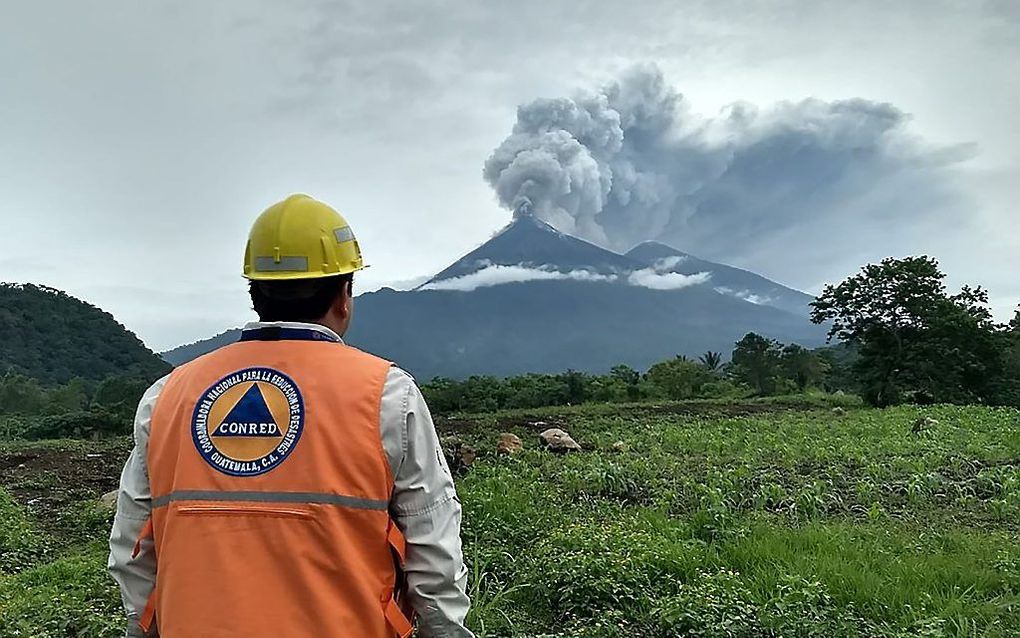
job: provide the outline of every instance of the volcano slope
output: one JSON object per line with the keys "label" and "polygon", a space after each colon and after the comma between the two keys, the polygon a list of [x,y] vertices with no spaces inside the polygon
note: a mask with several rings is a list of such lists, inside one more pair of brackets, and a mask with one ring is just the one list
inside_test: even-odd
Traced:
{"label": "volcano slope", "polygon": [[[559,372],[565,369],[603,373],[621,362],[639,370],[680,353],[694,358],[709,350],[728,353],[746,333],[755,332],[783,342],[812,347],[824,345],[827,329],[808,320],[808,305],[812,297],[750,272],[703,260],[661,244],[645,242],[623,256],[559,231],[532,216],[523,216],[414,290],[383,289],[357,296],[354,323],[345,338],[350,344],[396,362],[423,381],[438,376],[460,378],[476,375],[504,376],[534,372]],[[175,366],[239,338],[236,330],[162,354]]]}

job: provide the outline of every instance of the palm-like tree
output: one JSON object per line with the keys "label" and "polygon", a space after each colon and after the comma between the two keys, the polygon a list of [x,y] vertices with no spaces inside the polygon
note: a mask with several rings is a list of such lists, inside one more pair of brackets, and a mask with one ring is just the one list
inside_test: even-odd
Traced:
{"label": "palm-like tree", "polygon": [[708,351],[700,356],[699,360],[704,367],[711,371],[718,371],[722,365],[722,356],[720,352]]}

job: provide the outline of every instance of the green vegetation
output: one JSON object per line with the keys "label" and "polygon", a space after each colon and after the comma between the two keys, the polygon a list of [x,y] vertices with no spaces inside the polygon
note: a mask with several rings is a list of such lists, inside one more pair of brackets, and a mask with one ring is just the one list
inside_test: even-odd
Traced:
{"label": "green vegetation", "polygon": [[860,273],[835,286],[828,286],[813,304],[812,319],[819,323],[831,321],[830,335],[854,346],[859,356],[852,367],[861,396],[872,405],[885,406],[903,402],[1020,405],[1020,309],[1011,323],[1002,326],[993,322],[985,289],[964,286],[958,294],[948,294],[937,260],[927,257],[907,257],[864,266]]}
{"label": "green vegetation", "polygon": [[74,438],[98,438],[131,433],[134,412],[141,396],[150,383],[147,379],[116,376],[108,377],[98,384],[89,384],[78,378],[65,385],[48,388],[41,386],[36,380],[17,373],[9,372],[0,377],[0,440]]}
{"label": "green vegetation", "polygon": [[460,381],[438,377],[421,387],[431,407],[439,412],[468,411],[472,412],[596,403],[626,403],[649,400],[740,399],[811,391],[850,389],[850,383],[836,387],[837,376],[828,374],[831,368],[843,373],[842,363],[826,364],[824,351],[810,351],[794,344],[784,345],[751,332],[736,344],[731,363],[723,363],[721,353],[707,352],[696,361],[680,356],[654,364],[643,374],[625,365],[616,365],[608,374],[600,375],[571,371],[558,374],[531,374],[501,379],[489,376],[473,376]]}
{"label": "green vegetation", "polygon": [[[484,607],[477,619],[494,635],[536,635],[555,627],[562,636],[781,636],[1014,635],[1020,631],[1017,526],[1020,509],[1020,419],[1015,411],[973,408],[854,410],[842,416],[827,410],[764,412],[721,404],[685,413],[685,409],[592,411],[586,409],[544,418],[562,422],[590,452],[561,458],[533,449],[515,458],[489,458],[461,479],[468,541],[489,580],[478,586],[490,597],[505,588],[514,603],[498,602],[506,617]],[[939,421],[931,430],[913,433],[912,424],[924,415]],[[495,435],[485,434],[471,440],[477,449],[491,449]],[[534,434],[518,425],[517,432],[528,439]],[[624,442],[627,452],[614,450],[616,440]]]}
{"label": "green vegetation", "polygon": [[40,439],[64,437],[96,438],[130,433],[132,417],[140,397],[150,383],[170,371],[170,366],[149,350],[133,335],[106,313],[63,292],[35,285],[0,284],[0,439]]}
{"label": "green vegetation", "polygon": [[[1006,326],[992,322],[984,290],[967,288],[950,296],[934,259],[910,258],[873,265],[819,296],[812,315],[843,343],[814,351],[748,333],[728,355],[709,351],[694,360],[678,355],[641,372],[621,365],[600,376],[573,371],[506,378],[435,379],[423,387],[438,422],[464,507],[464,535],[474,606],[468,623],[482,637],[601,638],[913,637],[994,638],[1020,635],[1020,411],[1020,315]],[[61,322],[79,311],[109,329],[131,336],[100,311],[47,288],[6,286],[0,296],[16,302],[0,309],[0,438],[0,511],[0,637],[120,636],[119,595],[105,572],[105,541],[113,513],[97,504],[97,496],[114,488],[128,450],[131,414],[146,385],[165,368],[134,347],[133,363],[117,358],[108,369],[96,363],[107,351],[79,337],[94,324],[44,325],[36,335],[29,319],[57,303]],[[584,451],[560,456],[539,446],[537,434],[552,425],[569,430]],[[495,452],[501,432],[513,432],[524,441],[524,450],[508,456]],[[39,345],[51,333],[60,334],[52,361]]]}
{"label": "green vegetation", "polygon": [[719,352],[705,352],[695,362],[682,355],[654,364],[643,374],[622,364],[601,375],[569,371],[559,374],[533,374],[503,379],[477,375],[461,381],[437,377],[422,387],[428,400],[439,411],[475,411],[644,400],[737,399],[822,390],[858,394],[870,405],[882,407],[906,403],[929,404],[940,403],[1020,406],[1020,310],[1009,324],[995,324],[989,311],[987,291],[965,286],[958,294],[948,294],[938,263],[929,257],[907,257],[869,265],[837,286],[829,285],[812,305],[812,321],[830,325],[830,337],[838,338],[839,344],[811,351],[796,344],[785,344],[751,332],[736,343],[727,363]]}
{"label": "green vegetation", "polygon": [[[807,397],[575,406],[457,416],[438,420],[448,453],[468,444],[479,452],[477,460],[458,474],[458,487],[464,506],[464,539],[475,603],[469,623],[482,636],[607,637],[910,636],[1016,636],[1020,629],[1020,412],[1007,408],[942,406],[869,409],[853,398],[818,395]],[[0,501],[0,637],[115,636],[118,630],[118,594],[104,575],[107,516],[89,502],[113,486],[130,442],[112,441],[20,443],[0,447],[0,484],[11,497]],[[560,455],[541,449],[536,433],[549,426],[565,427],[584,448],[582,453]],[[520,435],[526,449],[510,457],[494,452],[500,431]],[[43,506],[35,499],[56,489],[61,498]]]}
{"label": "green vegetation", "polygon": [[76,378],[97,383],[110,376],[127,376],[153,380],[169,371],[169,366],[144,346],[141,341],[106,312],[55,289],[28,284],[0,284],[0,371],[12,370],[36,379],[47,386],[65,384]]}

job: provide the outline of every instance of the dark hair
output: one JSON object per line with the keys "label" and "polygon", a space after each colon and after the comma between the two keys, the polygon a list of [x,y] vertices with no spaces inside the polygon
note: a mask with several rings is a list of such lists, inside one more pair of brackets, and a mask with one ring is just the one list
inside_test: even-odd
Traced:
{"label": "dark hair", "polygon": [[330,306],[345,292],[352,294],[353,273],[323,278],[296,280],[266,281],[249,281],[249,291],[254,309],[261,321],[277,321],[314,322],[320,320],[328,311]]}

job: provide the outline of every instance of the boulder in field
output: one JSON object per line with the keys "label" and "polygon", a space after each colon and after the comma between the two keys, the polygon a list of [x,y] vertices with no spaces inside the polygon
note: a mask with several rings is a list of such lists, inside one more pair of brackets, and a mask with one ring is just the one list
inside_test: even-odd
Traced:
{"label": "boulder in field", "polygon": [[564,430],[557,428],[549,428],[539,435],[542,442],[549,450],[556,452],[564,452],[581,451],[581,446]]}
{"label": "boulder in field", "polygon": [[472,466],[477,457],[477,453],[474,447],[465,443],[449,441],[449,437],[443,444],[444,454],[451,471],[456,475],[462,475]]}
{"label": "boulder in field", "polygon": [[510,433],[501,433],[497,447],[498,453],[510,455],[520,451],[523,447],[523,444],[520,438],[514,434]]}
{"label": "boulder in field", "polygon": [[116,509],[117,505],[119,490],[115,489],[102,495],[99,499],[99,503],[104,507],[111,510]]}
{"label": "boulder in field", "polygon": [[464,467],[470,467],[474,462],[477,456],[476,450],[471,446],[463,443],[458,450],[460,460]]}

